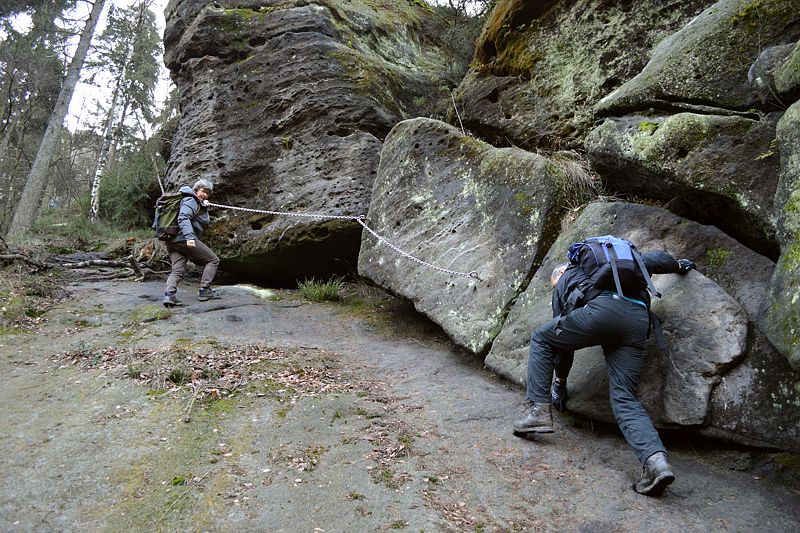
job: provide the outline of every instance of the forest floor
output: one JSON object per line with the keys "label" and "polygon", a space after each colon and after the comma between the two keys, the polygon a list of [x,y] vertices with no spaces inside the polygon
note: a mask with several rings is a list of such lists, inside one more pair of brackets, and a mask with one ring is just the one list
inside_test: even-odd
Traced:
{"label": "forest floor", "polygon": [[419,316],[409,305],[364,285],[349,285],[343,303],[309,303],[292,290],[263,290],[241,285],[222,286],[222,299],[199,302],[188,281],[181,288],[185,306],[166,311],[161,305],[162,282],[101,281],[96,283],[55,281],[66,290],[44,310],[32,310],[18,331],[4,330],[0,336],[0,389],[3,403],[0,421],[0,531],[257,531],[315,532],[392,531],[800,531],[800,481],[796,456],[729,446],[686,435],[664,435],[677,479],[661,498],[647,498],[630,490],[641,468],[616,428],[591,423],[565,413],[556,415],[556,433],[530,441],[512,436],[510,424],[523,405],[522,390],[485,370],[479,360],[453,345],[437,327]]}

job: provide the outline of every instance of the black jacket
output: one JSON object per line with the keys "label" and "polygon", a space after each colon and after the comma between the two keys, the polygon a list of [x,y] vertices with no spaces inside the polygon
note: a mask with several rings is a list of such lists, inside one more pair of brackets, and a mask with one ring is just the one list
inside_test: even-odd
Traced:
{"label": "black jacket", "polygon": [[[553,317],[559,316],[566,306],[568,297],[574,288],[587,279],[586,275],[579,265],[572,264],[565,272],[559,280],[554,289],[552,297]],[[663,251],[654,251],[641,254],[644,263],[650,275],[656,274],[679,273],[679,263],[669,254]],[[639,295],[626,295],[646,303],[649,310],[650,302],[650,296],[648,290],[643,290]]]}

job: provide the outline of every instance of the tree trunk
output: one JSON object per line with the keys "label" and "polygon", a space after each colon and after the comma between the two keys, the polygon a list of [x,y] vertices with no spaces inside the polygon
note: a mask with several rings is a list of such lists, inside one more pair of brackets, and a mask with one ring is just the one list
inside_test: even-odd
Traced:
{"label": "tree trunk", "polygon": [[118,96],[120,88],[119,80],[113,92],[111,104],[104,130],[103,142],[97,158],[91,190],[90,219],[94,223],[99,215],[99,206],[100,188],[102,173],[107,163],[110,146],[111,147]]}
{"label": "tree trunk", "polygon": [[106,0],[95,0],[92,10],[80,38],[77,49],[69,67],[57,101],[27,180],[21,197],[16,209],[7,236],[12,240],[19,239],[24,233],[32,228],[38,213],[51,161],[57,148],[57,142],[82,68],[88,52],[89,46]]}

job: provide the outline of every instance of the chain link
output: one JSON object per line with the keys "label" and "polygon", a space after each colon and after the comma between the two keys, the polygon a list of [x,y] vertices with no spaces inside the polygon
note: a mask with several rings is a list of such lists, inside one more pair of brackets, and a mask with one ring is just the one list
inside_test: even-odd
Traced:
{"label": "chain link", "polygon": [[400,255],[429,268],[451,275],[471,278],[482,281],[476,271],[466,272],[457,271],[437,266],[422,260],[404,251],[384,238],[367,225],[364,221],[365,215],[354,216],[350,215],[333,215],[264,210],[212,203],[210,201],[207,205],[224,209],[229,209],[247,212],[283,216],[306,218],[352,220],[357,222],[369,233],[380,242],[386,245]]}

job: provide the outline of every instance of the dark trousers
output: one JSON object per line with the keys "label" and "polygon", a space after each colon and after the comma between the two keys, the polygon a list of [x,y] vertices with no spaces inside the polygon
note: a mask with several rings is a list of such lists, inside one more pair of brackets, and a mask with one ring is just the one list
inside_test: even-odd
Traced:
{"label": "dark trousers", "polygon": [[661,451],[666,451],[648,415],[637,398],[638,383],[644,362],[645,346],[649,324],[649,315],[643,307],[631,302],[606,296],[600,296],[564,317],[555,318],[535,330],[531,337],[530,353],[528,362],[526,399],[536,402],[550,402],[550,388],[557,353],[562,356],[586,347],[600,345],[604,352],[609,382],[611,407],[617,422],[626,440],[634,449],[640,461],[644,462],[652,454]]}
{"label": "dark trousers", "polygon": [[218,256],[206,245],[199,240],[195,240],[196,246],[192,247],[187,246],[186,241],[182,241],[173,243],[167,243],[166,246],[171,262],[171,272],[167,279],[165,291],[166,294],[175,294],[177,287],[183,276],[187,260],[190,259],[197,265],[203,267],[200,283],[200,288],[206,288],[210,286],[214,278],[220,262]]}

